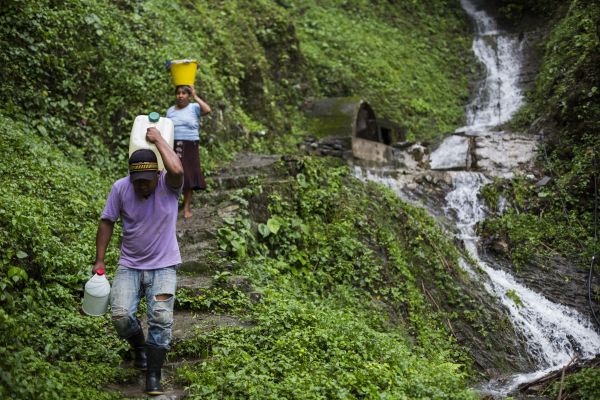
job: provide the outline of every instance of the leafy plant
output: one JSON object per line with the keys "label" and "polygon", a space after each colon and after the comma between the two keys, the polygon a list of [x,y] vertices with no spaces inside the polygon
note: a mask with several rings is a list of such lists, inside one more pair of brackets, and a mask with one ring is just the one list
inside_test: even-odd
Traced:
{"label": "leafy plant", "polygon": [[523,303],[521,299],[517,294],[514,289],[511,289],[506,291],[505,295],[513,301],[518,307],[522,307],[523,305]]}
{"label": "leafy plant", "polygon": [[597,398],[600,393],[600,370],[596,368],[585,368],[574,374],[566,376],[564,383],[556,382],[547,390],[552,396],[557,396],[559,392],[562,388],[562,394],[572,396],[575,398],[583,400],[591,400]]}

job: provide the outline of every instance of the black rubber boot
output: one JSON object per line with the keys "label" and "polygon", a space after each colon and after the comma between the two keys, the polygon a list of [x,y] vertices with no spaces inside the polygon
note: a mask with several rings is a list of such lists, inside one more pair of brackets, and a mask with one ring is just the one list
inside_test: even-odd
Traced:
{"label": "black rubber boot", "polygon": [[167,350],[165,348],[149,346],[146,346],[147,362],[148,365],[146,373],[146,388],[145,393],[151,395],[159,395],[165,393],[161,384],[161,369],[165,359]]}
{"label": "black rubber boot", "polygon": [[131,346],[134,351],[134,363],[133,361],[134,368],[141,370],[147,370],[147,358],[146,353],[144,333],[141,330],[129,338],[127,340]]}

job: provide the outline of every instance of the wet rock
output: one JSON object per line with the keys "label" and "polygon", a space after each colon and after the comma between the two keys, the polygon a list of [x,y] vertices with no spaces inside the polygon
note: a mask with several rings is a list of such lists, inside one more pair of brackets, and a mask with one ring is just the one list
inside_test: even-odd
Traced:
{"label": "wet rock", "polygon": [[418,162],[422,162],[425,156],[426,152],[426,148],[421,145],[417,144],[412,146],[411,146],[409,150],[410,154],[414,160]]}
{"label": "wet rock", "polygon": [[501,239],[497,239],[499,240],[494,241],[492,245],[492,249],[497,253],[505,256],[509,254],[509,248],[508,244],[505,240]]}
{"label": "wet rock", "polygon": [[532,136],[523,135],[505,131],[492,131],[476,138],[475,156],[478,170],[492,176],[497,176],[509,178],[513,176],[514,172],[527,170],[531,167],[537,146],[537,139]]}
{"label": "wet rock", "polygon": [[543,176],[539,181],[537,181],[535,185],[537,189],[540,189],[548,184],[551,180],[551,178],[547,176]]}

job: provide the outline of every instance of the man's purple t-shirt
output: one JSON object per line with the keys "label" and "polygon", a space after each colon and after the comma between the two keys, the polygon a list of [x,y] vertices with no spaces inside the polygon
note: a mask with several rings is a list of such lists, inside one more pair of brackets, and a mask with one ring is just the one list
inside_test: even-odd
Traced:
{"label": "man's purple t-shirt", "polygon": [[105,206],[101,218],[114,222],[121,217],[123,229],[120,260],[119,264],[131,268],[148,270],[161,268],[182,263],[176,236],[176,225],[178,209],[178,201],[181,190],[171,188],[165,183],[166,172],[162,170],[155,191],[147,198],[140,197],[135,193],[133,185],[128,176],[120,179],[114,183]]}

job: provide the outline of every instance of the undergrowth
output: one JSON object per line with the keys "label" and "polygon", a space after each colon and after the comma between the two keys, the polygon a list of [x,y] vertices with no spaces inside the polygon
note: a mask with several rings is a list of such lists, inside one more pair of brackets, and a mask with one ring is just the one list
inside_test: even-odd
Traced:
{"label": "undergrowth", "polygon": [[[469,304],[457,285],[447,278],[448,269],[456,264],[457,251],[425,213],[404,204],[392,193],[376,185],[363,188],[361,183],[349,177],[347,168],[307,158],[286,162],[293,178],[285,188],[269,192],[267,202],[251,212],[247,206],[262,193],[260,184],[238,201],[242,206],[237,216],[219,230],[219,241],[235,260],[236,271],[250,277],[253,283],[263,294],[263,301],[252,307],[249,316],[254,326],[239,330],[227,329],[200,336],[179,348],[184,355],[209,356],[210,361],[186,366],[178,371],[178,378],[189,387],[191,398],[306,398],[475,398],[464,384],[471,372],[469,357],[450,338],[446,320],[468,318],[469,306],[452,316],[443,309],[433,309],[422,288],[444,292],[445,301]],[[460,280],[460,274],[454,269],[455,278]],[[381,204],[372,201],[377,196]]]}
{"label": "undergrowth", "polygon": [[[6,1],[0,9],[0,144],[2,184],[0,188],[0,355],[0,397],[18,399],[119,398],[103,390],[103,385],[125,379],[131,372],[117,368],[127,346],[116,338],[107,317],[87,318],[79,312],[83,284],[89,276],[98,219],[112,182],[126,173],[127,143],[134,116],[154,111],[164,113],[174,97],[165,62],[170,59],[199,58],[197,90],[214,110],[202,126],[202,162],[208,176],[241,149],[291,152],[305,125],[300,108],[307,97],[359,95],[375,104],[377,112],[408,126],[413,137],[431,137],[460,125],[470,59],[467,23],[456,1],[437,0],[401,3],[359,2],[177,1]],[[457,305],[464,301],[446,276],[456,274],[454,251],[428,223],[418,223],[389,192],[384,198],[397,211],[395,228],[364,216],[364,211],[381,206],[344,188],[346,172],[334,168],[334,175],[320,175],[310,164],[297,176],[294,188],[302,197],[273,197],[269,202],[273,220],[243,227],[228,245],[240,268],[265,288],[266,304],[251,310],[259,326],[242,332],[220,332],[206,338],[216,362],[202,365],[201,373],[190,367],[183,374],[195,396],[254,393],[258,396],[341,397],[473,398],[465,383],[468,361],[449,339],[443,310],[431,310],[421,289],[446,293]],[[221,290],[197,305],[201,310],[230,309],[248,306]],[[107,255],[110,275],[117,262],[119,227]],[[254,137],[265,130],[265,140]]]}

